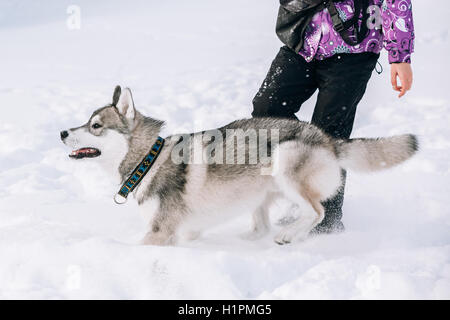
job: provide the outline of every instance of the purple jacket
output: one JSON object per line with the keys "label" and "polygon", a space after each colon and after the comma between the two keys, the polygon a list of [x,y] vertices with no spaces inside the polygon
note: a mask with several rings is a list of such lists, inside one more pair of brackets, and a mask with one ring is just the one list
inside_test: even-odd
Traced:
{"label": "purple jacket", "polygon": [[[309,62],[314,59],[321,60],[339,53],[351,53],[370,52],[379,53],[384,46],[389,54],[389,63],[404,62],[411,63],[411,54],[414,50],[414,31],[411,0],[370,0],[370,4],[369,8],[371,17],[368,22],[370,32],[366,39],[360,44],[355,46],[351,46],[344,42],[340,35],[334,30],[330,15],[327,9],[317,13],[313,18],[305,35],[305,40],[303,48],[298,52]],[[353,14],[353,0],[345,0],[335,4],[342,20],[345,21],[351,18]]]}

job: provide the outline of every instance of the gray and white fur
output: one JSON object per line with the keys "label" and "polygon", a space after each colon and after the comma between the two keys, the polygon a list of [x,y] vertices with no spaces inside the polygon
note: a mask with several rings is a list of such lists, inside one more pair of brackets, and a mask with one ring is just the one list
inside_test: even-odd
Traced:
{"label": "gray and white fur", "polygon": [[[226,150],[227,145],[235,143],[234,137],[226,137],[226,129],[257,129],[279,129],[279,141],[272,141],[270,135],[267,143],[272,163],[272,174],[261,174],[262,165],[259,161],[255,164],[241,164],[199,163],[175,163],[170,155],[180,141],[180,136],[169,136],[161,153],[151,169],[133,193],[148,223],[148,231],[141,243],[149,245],[173,245],[181,236],[193,237],[212,224],[228,220],[238,214],[249,213],[253,214],[253,227],[246,237],[250,239],[257,239],[265,235],[270,229],[268,213],[269,206],[276,198],[286,198],[303,209],[301,218],[286,226],[273,239],[279,244],[285,244],[297,239],[304,239],[314,227],[324,219],[324,209],[321,203],[335,194],[341,183],[341,169],[369,172],[390,168],[407,160],[418,151],[418,141],[414,135],[403,135],[386,138],[338,140],[331,137],[318,128],[310,124],[293,120],[270,118],[256,118],[236,121],[218,129],[225,138],[219,148]],[[117,176],[118,187],[123,183],[148,152],[163,128],[164,122],[144,116],[136,110],[130,89],[122,90],[118,85],[114,92],[112,103],[95,111],[86,125],[61,132],[61,138],[65,144],[75,149],[71,156],[82,158],[95,158],[112,174]],[[191,134],[190,148],[196,142],[206,147],[208,143],[196,141],[201,136]],[[247,149],[256,147],[247,143]]]}

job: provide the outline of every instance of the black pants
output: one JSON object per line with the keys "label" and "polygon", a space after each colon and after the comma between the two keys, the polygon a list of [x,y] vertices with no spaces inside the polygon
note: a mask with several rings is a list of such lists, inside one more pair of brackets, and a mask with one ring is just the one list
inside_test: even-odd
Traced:
{"label": "black pants", "polygon": [[[372,53],[348,54],[339,54],[324,60],[307,63],[304,58],[287,47],[282,47],[274,60],[268,73],[261,87],[253,100],[253,117],[275,117],[297,119],[295,113],[299,111],[302,104],[312,96],[318,88],[319,92],[311,122],[319,127],[331,136],[338,138],[349,138],[352,130],[357,106],[364,94],[369,80],[378,60],[379,55]],[[323,203],[325,210],[325,218],[318,227],[318,231],[332,231],[341,225],[343,199],[346,173],[342,171],[342,178],[343,183],[337,195]]]}

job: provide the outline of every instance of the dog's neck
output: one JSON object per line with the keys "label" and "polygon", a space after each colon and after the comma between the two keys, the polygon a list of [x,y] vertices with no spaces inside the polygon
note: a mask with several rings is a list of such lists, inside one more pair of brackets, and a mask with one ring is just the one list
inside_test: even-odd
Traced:
{"label": "dog's neck", "polygon": [[119,173],[121,182],[125,181],[130,173],[131,173],[147,154],[159,135],[164,125],[163,121],[158,120],[146,117],[139,113],[136,113],[135,121],[135,125],[132,131],[129,135],[128,144],[128,151],[126,154],[119,167]]}

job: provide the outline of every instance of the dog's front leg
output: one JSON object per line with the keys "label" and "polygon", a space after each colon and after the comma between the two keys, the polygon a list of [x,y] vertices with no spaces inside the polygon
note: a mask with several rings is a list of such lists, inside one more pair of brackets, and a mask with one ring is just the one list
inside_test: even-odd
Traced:
{"label": "dog's front leg", "polygon": [[174,234],[160,231],[158,232],[149,231],[144,237],[141,242],[142,245],[156,245],[161,246],[170,245],[174,244]]}

